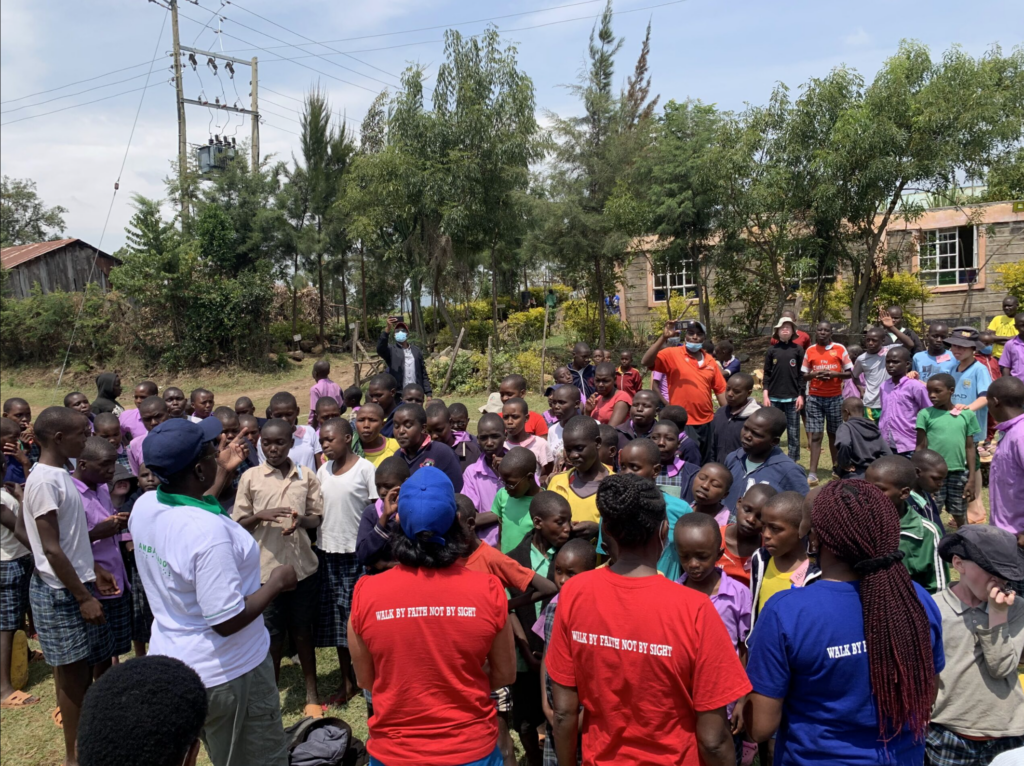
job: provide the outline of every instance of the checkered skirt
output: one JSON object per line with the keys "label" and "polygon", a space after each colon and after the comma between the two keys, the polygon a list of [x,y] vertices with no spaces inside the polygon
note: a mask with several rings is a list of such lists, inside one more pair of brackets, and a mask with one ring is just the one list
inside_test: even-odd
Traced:
{"label": "checkered skirt", "polygon": [[151,636],[151,630],[154,619],[139,571],[136,565],[134,551],[129,551],[125,542],[122,540],[120,547],[130,584],[129,594],[131,607],[131,640],[149,643]]}
{"label": "checkered skirt", "polygon": [[122,593],[119,597],[108,599],[99,599],[113,640],[113,651],[111,656],[121,656],[131,651],[132,633],[132,597],[130,593]]}
{"label": "checkered skirt", "polygon": [[0,631],[15,631],[23,627],[24,617],[29,605],[29,588],[34,567],[32,554],[28,554],[17,559],[0,562]]}
{"label": "checkered skirt", "polygon": [[320,561],[321,585],[319,619],[316,626],[315,637],[316,647],[348,647],[347,632],[347,623],[351,610],[352,596],[356,583],[363,571],[363,567],[359,562],[356,553],[329,553],[317,549],[317,554]]}
{"label": "checkered skirt", "polygon": [[[113,656],[114,641],[109,624],[95,625],[85,622],[81,614],[79,605],[73,594],[66,588],[52,588],[41,580],[37,573],[31,579],[29,598],[41,648],[46,662],[52,666],[62,666],[85,660],[92,666]],[[87,588],[94,592],[93,585],[87,584]]]}
{"label": "checkered skirt", "polygon": [[932,723],[926,735],[926,766],[964,766],[964,764],[988,764],[999,754],[1017,748],[1024,748],[1024,736],[1006,737],[984,740],[971,740],[963,738],[946,728]]}

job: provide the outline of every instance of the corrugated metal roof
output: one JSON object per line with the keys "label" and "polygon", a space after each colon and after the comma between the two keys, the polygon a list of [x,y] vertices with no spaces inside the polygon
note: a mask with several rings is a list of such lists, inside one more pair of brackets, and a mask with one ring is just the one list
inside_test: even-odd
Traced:
{"label": "corrugated metal roof", "polygon": [[[88,247],[93,247],[76,238],[65,239],[4,248],[0,252],[0,266],[5,269],[9,269],[34,259],[40,256],[76,242]],[[111,257],[109,254],[99,251],[102,256]]]}

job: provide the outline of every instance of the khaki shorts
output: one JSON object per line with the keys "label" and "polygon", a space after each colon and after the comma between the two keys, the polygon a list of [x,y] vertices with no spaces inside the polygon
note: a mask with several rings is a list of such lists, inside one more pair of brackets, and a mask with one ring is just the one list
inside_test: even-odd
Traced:
{"label": "khaki shorts", "polygon": [[201,739],[214,766],[288,766],[287,740],[283,727],[278,689],[275,680],[272,660],[269,653],[263,662],[251,671],[224,684],[207,689],[209,710],[201,735]]}

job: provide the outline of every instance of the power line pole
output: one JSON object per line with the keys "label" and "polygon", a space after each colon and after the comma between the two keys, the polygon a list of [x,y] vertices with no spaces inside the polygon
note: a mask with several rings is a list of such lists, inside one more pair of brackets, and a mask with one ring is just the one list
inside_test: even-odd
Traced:
{"label": "power line pole", "polygon": [[252,171],[255,172],[259,165],[259,128],[258,105],[258,60],[254,56],[251,61],[251,110],[253,113],[250,120],[251,124],[251,135]]}
{"label": "power line pole", "polygon": [[178,132],[178,169],[181,204],[181,217],[183,230],[187,221],[188,211],[187,186],[186,182],[187,170],[187,142],[185,109],[181,60],[181,50],[179,37],[178,6],[177,0],[169,0],[172,23],[174,69],[176,93]]}

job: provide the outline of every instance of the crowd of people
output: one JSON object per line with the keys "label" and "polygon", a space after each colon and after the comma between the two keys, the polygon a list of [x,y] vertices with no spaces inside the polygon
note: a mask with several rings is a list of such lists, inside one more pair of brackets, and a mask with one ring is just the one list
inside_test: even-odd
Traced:
{"label": "crowd of people", "polygon": [[[0,424],[5,469],[0,520],[0,699],[4,708],[30,708],[41,701],[17,686],[33,656],[24,636],[32,631],[54,676],[67,764],[194,764],[201,742],[214,766],[282,766],[296,759],[282,724],[279,684],[283,657],[301,667],[305,716],[314,719],[362,694],[369,717],[368,763],[383,766],[509,766],[516,763],[516,738],[529,766],[632,764],[867,764],[975,766],[1009,753],[1024,759],[1024,692],[1018,670],[1024,643],[1024,378],[1024,315],[1010,296],[990,330],[931,322],[922,341],[893,306],[849,348],[835,341],[828,321],[803,333],[790,313],[778,317],[762,365],[746,372],[728,339],[711,342],[701,322],[671,322],[641,358],[577,344],[547,391],[547,411],[530,410],[524,377],[507,375],[470,430],[469,407],[432,398],[421,354],[394,317],[377,345],[389,371],[342,391],[325,360],[315,362],[306,418],[292,393],[278,392],[261,414],[248,396],[218,407],[215,392],[138,382],[127,410],[118,374],[101,374],[94,400],[77,391],[35,417],[24,399],[6,399]],[[317,671],[317,647],[338,652],[338,685],[327,690]],[[989,513],[971,513],[980,496],[988,463]],[[802,424],[810,451],[809,470],[799,465]],[[833,476],[820,471],[826,432]]]}

